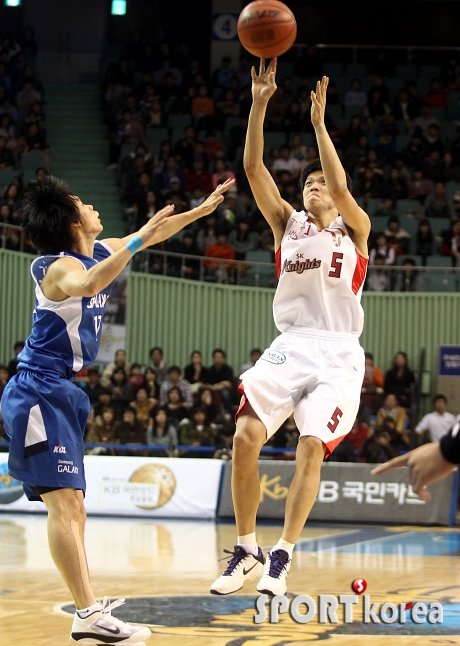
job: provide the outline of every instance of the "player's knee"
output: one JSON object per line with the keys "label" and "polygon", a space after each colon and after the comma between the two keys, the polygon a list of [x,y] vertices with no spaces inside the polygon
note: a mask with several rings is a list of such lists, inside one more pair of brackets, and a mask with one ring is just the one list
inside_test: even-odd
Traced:
{"label": "player's knee", "polygon": [[264,433],[262,434],[261,429],[255,425],[247,424],[237,428],[233,440],[233,451],[237,453],[245,453],[256,452],[258,453],[265,440]]}
{"label": "player's knee", "polygon": [[308,466],[316,465],[321,463],[324,457],[325,449],[323,442],[319,438],[312,436],[304,436],[299,438],[297,453],[297,462],[298,464],[302,463]]}
{"label": "player's knee", "polygon": [[81,514],[84,509],[82,501],[76,490],[68,489],[61,489],[53,492],[51,497],[49,493],[46,497],[46,502],[49,514],[63,520],[74,520],[80,523]]}

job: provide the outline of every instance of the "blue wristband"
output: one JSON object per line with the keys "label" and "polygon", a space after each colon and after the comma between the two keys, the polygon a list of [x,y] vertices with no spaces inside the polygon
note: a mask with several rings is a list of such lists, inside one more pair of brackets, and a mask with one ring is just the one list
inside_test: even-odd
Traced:
{"label": "blue wristband", "polygon": [[124,245],[126,249],[128,249],[133,255],[142,247],[143,243],[142,239],[138,236],[137,235],[133,237]]}

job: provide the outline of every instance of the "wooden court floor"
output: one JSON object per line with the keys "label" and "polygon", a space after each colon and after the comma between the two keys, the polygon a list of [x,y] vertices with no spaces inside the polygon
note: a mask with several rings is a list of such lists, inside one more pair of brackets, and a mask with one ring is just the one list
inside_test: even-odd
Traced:
{"label": "wooden court floor", "polygon": [[[257,597],[254,583],[250,582],[240,593],[224,597],[208,595],[209,585],[225,565],[223,550],[232,547],[234,540],[234,524],[203,521],[187,521],[105,518],[89,517],[87,527],[86,544],[93,584],[98,596],[126,597],[127,603],[115,613],[121,619],[149,625],[154,634],[145,646],[293,646],[318,641],[345,646],[368,644],[375,646],[399,645],[460,644],[460,528],[377,526],[311,523],[305,529],[296,551],[289,579],[289,597],[308,595],[317,600],[320,594],[351,594],[351,582],[357,578],[365,578],[370,602],[380,607],[384,602],[400,607],[417,602],[442,604],[443,624],[398,619],[393,625],[381,622],[363,623],[363,605],[354,605],[352,623],[344,622],[343,612],[338,612],[338,623],[320,623],[317,616],[307,623],[297,624],[285,612],[278,623],[255,623]],[[46,517],[42,515],[0,513],[0,646],[61,646],[69,644],[69,632],[72,618],[70,598],[49,556],[46,535]],[[269,548],[279,537],[280,525],[260,524],[258,534],[260,544]]]}

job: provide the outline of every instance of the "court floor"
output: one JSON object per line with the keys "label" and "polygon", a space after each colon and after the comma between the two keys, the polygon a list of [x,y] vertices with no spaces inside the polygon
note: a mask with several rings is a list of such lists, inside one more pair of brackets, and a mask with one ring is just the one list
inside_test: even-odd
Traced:
{"label": "court floor", "polygon": [[[231,548],[234,541],[233,523],[89,517],[87,527],[86,544],[93,585],[98,596],[126,597],[127,603],[114,613],[122,619],[149,625],[154,634],[145,646],[292,646],[323,640],[336,645],[398,645],[460,644],[460,528],[329,524],[309,523],[296,550],[289,580],[289,591],[286,610],[276,618],[267,599],[258,599],[254,583],[250,582],[238,594],[222,597],[209,595],[209,585],[225,565],[223,550]],[[72,608],[69,594],[56,571],[48,552],[45,514],[0,514],[0,646],[62,646],[68,644]],[[367,582],[366,593],[348,605],[349,617],[345,612],[346,602],[339,599],[335,614],[325,612],[320,618],[320,607],[325,599],[330,605],[331,599],[320,595],[351,595],[351,582],[359,577]],[[280,537],[279,524],[260,524],[257,535],[262,546],[269,547]],[[422,621],[412,608],[419,603]],[[310,606],[300,603],[308,595]],[[305,622],[307,610],[314,614]]]}

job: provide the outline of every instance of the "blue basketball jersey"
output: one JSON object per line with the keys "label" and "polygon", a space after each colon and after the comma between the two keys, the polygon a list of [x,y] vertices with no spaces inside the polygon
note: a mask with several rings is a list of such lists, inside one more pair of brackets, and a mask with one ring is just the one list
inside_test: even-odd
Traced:
{"label": "blue basketball jersey", "polygon": [[46,373],[70,379],[84,367],[94,363],[98,352],[102,331],[102,323],[106,303],[109,297],[111,285],[92,297],[69,297],[61,301],[52,301],[46,298],[41,289],[41,283],[50,265],[62,256],[69,256],[75,258],[88,270],[102,260],[110,256],[112,252],[109,247],[100,241],[95,241],[93,258],[73,252],[62,252],[57,255],[45,255],[34,260],[31,265],[31,272],[35,285],[36,304],[33,313],[32,330],[23,350],[19,355],[18,370],[25,369],[40,373]]}

